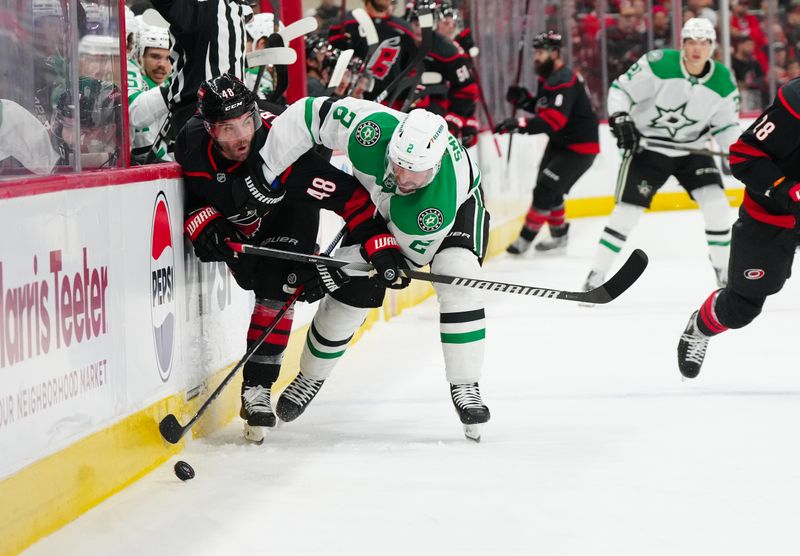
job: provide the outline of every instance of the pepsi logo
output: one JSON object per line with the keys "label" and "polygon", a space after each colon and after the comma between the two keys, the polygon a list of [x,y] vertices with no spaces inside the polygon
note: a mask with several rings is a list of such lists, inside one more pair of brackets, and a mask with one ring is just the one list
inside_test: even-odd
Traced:
{"label": "pepsi logo", "polygon": [[162,381],[166,382],[170,376],[174,350],[175,339],[176,305],[174,286],[175,272],[174,250],[168,202],[165,194],[162,190],[156,197],[153,214],[151,237],[151,259],[150,263],[151,277],[151,317],[158,370]]}
{"label": "pepsi logo", "polygon": [[762,269],[757,269],[748,269],[744,271],[744,275],[746,279],[751,280],[756,280],[760,279],[765,275],[765,271]]}

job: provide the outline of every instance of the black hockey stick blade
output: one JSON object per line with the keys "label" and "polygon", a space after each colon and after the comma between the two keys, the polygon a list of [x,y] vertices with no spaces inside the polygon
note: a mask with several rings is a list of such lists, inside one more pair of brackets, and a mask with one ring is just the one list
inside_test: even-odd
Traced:
{"label": "black hockey stick blade", "polygon": [[[438,274],[403,268],[402,273],[409,278],[503,293],[598,304],[608,303],[626,291],[642,274],[648,263],[648,258],[643,251],[636,249],[613,277],[599,287],[587,292],[574,292],[543,287],[508,283],[482,279],[468,278]],[[367,272],[374,271],[374,267],[368,262],[352,262],[346,260],[281,250],[232,242],[227,243],[235,251],[242,253],[276,258],[306,263],[321,264],[329,267],[355,271]]]}
{"label": "black hockey stick blade", "polygon": [[639,278],[646,268],[648,264],[648,258],[645,252],[639,249],[635,249],[620,269],[607,281],[597,288],[586,292],[564,292],[571,295],[565,298],[581,302],[596,304],[602,304],[607,303],[617,298],[623,293]]}
{"label": "black hockey stick blade", "polygon": [[173,414],[168,414],[159,422],[159,430],[163,438],[168,442],[172,444],[177,444],[185,434],[186,428],[180,425],[179,421],[177,419]]}

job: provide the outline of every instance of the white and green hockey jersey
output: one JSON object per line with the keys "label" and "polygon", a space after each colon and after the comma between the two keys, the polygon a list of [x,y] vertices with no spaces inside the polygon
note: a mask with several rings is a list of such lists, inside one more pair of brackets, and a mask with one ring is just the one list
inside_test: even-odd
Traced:
{"label": "white and green hockey jersey", "polygon": [[[346,153],[353,166],[353,174],[368,191],[374,204],[389,226],[390,231],[398,241],[406,258],[416,265],[422,266],[430,262],[453,225],[460,206],[474,194],[481,207],[480,172],[454,137],[448,134],[448,147],[442,160],[441,168],[431,184],[410,195],[396,194],[396,186],[387,171],[387,150],[392,134],[405,114],[370,101],[346,98],[333,102],[321,122],[320,111],[328,97],[300,99],[274,120],[266,142],[260,152],[266,164],[267,178],[272,180],[316,143]],[[482,245],[482,225],[476,225],[475,238],[476,245]]]}
{"label": "white and green hockey jersey", "polygon": [[[271,94],[273,90],[272,75],[265,69],[258,87],[257,97],[262,100],[267,98]],[[245,68],[244,82],[248,89],[252,90],[256,82],[259,69],[258,67],[252,68]]]}
{"label": "white and green hockey jersey", "polygon": [[[128,101],[129,121],[131,132],[131,151],[133,156],[146,155],[156,140],[169,112],[166,100],[166,96],[157,84],[128,59]],[[166,151],[166,147],[162,144],[159,148],[157,155],[158,160],[172,160],[172,156]],[[170,79],[168,78],[163,86],[168,86]]]}
{"label": "white and green hockey jersey", "polygon": [[[700,78],[689,75],[679,50],[665,49],[651,51],[642,57],[612,83],[608,97],[608,113],[627,112],[631,115],[639,132],[645,137],[667,142],[677,143],[690,148],[706,148],[709,137],[713,137],[721,149],[727,151],[730,145],[737,140],[741,132],[739,126],[739,95],[734,81],[729,70],[718,62],[712,60],[710,70]],[[646,147],[670,157],[685,156],[680,150]]]}

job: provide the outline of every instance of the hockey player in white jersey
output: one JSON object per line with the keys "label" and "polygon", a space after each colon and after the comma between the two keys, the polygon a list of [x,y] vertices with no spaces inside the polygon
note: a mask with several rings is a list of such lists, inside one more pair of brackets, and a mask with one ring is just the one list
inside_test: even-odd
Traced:
{"label": "hockey player in white jersey", "polygon": [[[480,173],[466,151],[449,132],[444,118],[421,109],[405,114],[363,99],[303,98],[274,120],[272,130],[261,153],[267,167],[267,176],[279,174],[316,143],[346,152],[353,166],[354,176],[365,186],[393,236],[387,236],[388,242],[396,240],[407,261],[416,268],[430,263],[432,272],[478,278],[488,238],[489,215],[484,206]],[[371,307],[379,307],[386,291],[375,280],[353,277],[349,283],[323,300],[311,324],[297,377],[288,387],[277,404],[276,413],[284,421],[291,421],[299,416],[327,379]],[[491,413],[482,400],[478,386],[484,353],[485,321],[483,305],[478,291],[450,285],[434,284],[440,306],[440,335],[451,396],[467,437],[479,441],[481,424],[488,421]],[[348,247],[343,247],[335,256],[347,258]],[[355,259],[362,260],[364,255],[349,249]],[[319,195],[325,195],[325,184],[318,184]]]}
{"label": "hockey player in white jersey", "polygon": [[[133,161],[144,162],[147,158],[169,113],[167,98],[169,79],[171,69],[169,32],[167,28],[142,24],[137,35],[136,46],[137,59],[139,66],[139,72],[128,69],[128,102],[129,120],[133,135],[131,143],[131,153]],[[167,153],[165,142],[160,141],[155,161],[173,160],[171,154]]]}
{"label": "hockey player in white jersey", "polygon": [[692,18],[686,22],[681,33],[681,51],[669,49],[651,51],[641,58],[611,84],[608,99],[609,125],[623,154],[615,192],[616,206],[601,236],[585,286],[589,290],[601,284],[643,211],[649,207],[657,191],[672,174],[699,205],[704,218],[710,258],[719,285],[723,287],[727,281],[727,267],[730,244],[730,211],[719,171],[711,156],[687,152],[681,149],[705,149],[711,137],[724,152],[739,136],[737,88],[728,69],[711,58],[717,35],[708,19]]}

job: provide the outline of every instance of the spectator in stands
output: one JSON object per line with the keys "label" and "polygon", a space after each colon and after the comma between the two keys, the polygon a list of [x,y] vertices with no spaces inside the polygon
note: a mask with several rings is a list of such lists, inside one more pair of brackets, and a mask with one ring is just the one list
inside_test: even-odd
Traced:
{"label": "spectator in stands", "polygon": [[326,34],[329,28],[332,24],[339,23],[341,12],[341,5],[335,0],[321,0],[319,6],[315,9],[313,14],[318,21],[318,31],[322,34]]}
{"label": "spectator in stands", "polygon": [[756,59],[754,54],[755,48],[754,40],[749,36],[745,36],[738,39],[731,61],[731,65],[741,96],[741,109],[746,112],[760,110],[763,106],[763,96],[766,92],[765,74],[761,66]]}
{"label": "spectator in stands", "polygon": [[778,88],[789,81],[786,68],[787,62],[787,50],[785,44],[780,42],[773,43],[774,57],[772,68]]}
{"label": "spectator in stands", "polygon": [[763,48],[767,43],[766,36],[761,28],[759,18],[748,13],[749,5],[749,0],[732,0],[731,22],[730,27],[731,38],[734,40],[744,37],[749,37],[753,39],[756,50]]}
{"label": "spectator in stands", "polygon": [[646,36],[637,30],[638,24],[634,8],[630,4],[626,3],[620,6],[618,24],[609,28],[607,32],[608,58],[608,80],[613,80],[625,71],[646,52]]}
{"label": "spectator in stands", "polygon": [[686,5],[696,13],[698,17],[708,19],[716,28],[718,24],[718,16],[716,11],[712,8],[713,0],[687,0]]}
{"label": "spectator in stands", "polygon": [[786,34],[787,42],[789,49],[789,55],[793,58],[800,58],[800,0],[792,0],[792,1],[786,13],[785,23],[784,27]]}
{"label": "spectator in stands", "polygon": [[662,6],[654,6],[653,11],[653,31],[654,49],[661,49],[668,48],[672,45],[670,20],[666,9]]}
{"label": "spectator in stands", "polygon": [[791,80],[800,77],[800,61],[793,59],[787,65],[787,76],[788,80]]}

